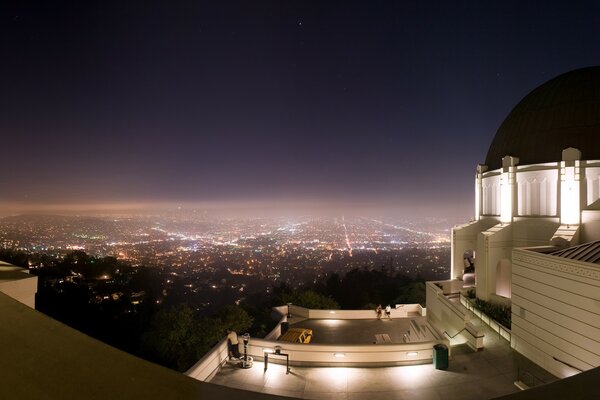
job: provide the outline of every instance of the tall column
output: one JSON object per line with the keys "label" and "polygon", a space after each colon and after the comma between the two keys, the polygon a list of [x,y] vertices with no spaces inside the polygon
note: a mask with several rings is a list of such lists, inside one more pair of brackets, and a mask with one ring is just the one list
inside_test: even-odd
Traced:
{"label": "tall column", "polygon": [[561,174],[560,187],[560,220],[562,225],[576,225],[580,224],[581,212],[581,206],[580,202],[581,196],[581,167],[580,165],[581,153],[578,149],[572,148],[563,149],[560,176]]}
{"label": "tall column", "polygon": [[520,160],[516,157],[506,155],[502,160],[501,191],[501,210],[500,221],[503,223],[511,223],[515,213],[516,193],[516,167],[519,161]]}
{"label": "tall column", "polygon": [[482,212],[482,203],[483,199],[482,194],[483,194],[482,187],[483,173],[487,170],[487,166],[479,164],[477,167],[475,182],[475,220],[480,220]]}

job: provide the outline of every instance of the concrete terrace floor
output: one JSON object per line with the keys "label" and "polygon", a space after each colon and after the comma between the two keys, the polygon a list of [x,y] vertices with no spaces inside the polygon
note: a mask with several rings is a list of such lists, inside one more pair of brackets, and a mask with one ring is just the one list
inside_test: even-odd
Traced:
{"label": "concrete terrace floor", "polygon": [[[426,317],[411,317],[409,318],[400,318],[392,319],[382,318],[380,321],[375,318],[371,319],[348,320],[328,319],[312,319],[296,321],[292,318],[290,321],[292,327],[298,327],[312,329],[313,333],[312,343],[319,344],[374,344],[376,334],[388,334],[393,343],[402,343],[402,335],[410,330],[410,320],[415,320],[420,324],[427,324]],[[432,336],[429,340],[436,340]]]}
{"label": "concrete terrace floor", "polygon": [[232,364],[226,364],[210,382],[216,384],[258,392],[299,398],[318,399],[363,399],[376,400],[380,399],[475,400],[490,399],[520,391],[514,384],[519,372],[527,371],[541,381],[548,383],[557,379],[511,349],[509,343],[485,325],[484,351],[474,352],[465,345],[453,346],[448,370],[436,370],[432,364],[411,366],[362,368],[344,367],[292,367],[289,376],[285,372],[285,365],[270,363],[267,371],[263,372],[264,364],[258,360],[251,369],[243,370]]}

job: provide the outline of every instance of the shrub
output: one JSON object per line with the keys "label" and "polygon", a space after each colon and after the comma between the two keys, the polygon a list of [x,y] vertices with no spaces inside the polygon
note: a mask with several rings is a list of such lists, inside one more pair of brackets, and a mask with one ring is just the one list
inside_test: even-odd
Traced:
{"label": "shrub", "polygon": [[493,303],[477,298],[475,298],[474,302],[474,306],[487,315],[508,329],[510,329],[511,325],[511,307],[500,305]]}

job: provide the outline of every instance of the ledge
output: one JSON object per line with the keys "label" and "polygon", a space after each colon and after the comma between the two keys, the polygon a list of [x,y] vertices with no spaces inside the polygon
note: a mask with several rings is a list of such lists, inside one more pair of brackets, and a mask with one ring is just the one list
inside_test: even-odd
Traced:
{"label": "ledge", "polygon": [[226,399],[239,398],[263,400],[278,398],[270,395],[239,390],[202,382],[179,373],[141,359],[107,345],[54,320],[26,306],[4,294],[0,293],[0,360],[0,375],[3,383],[0,387],[0,399],[149,399]]}

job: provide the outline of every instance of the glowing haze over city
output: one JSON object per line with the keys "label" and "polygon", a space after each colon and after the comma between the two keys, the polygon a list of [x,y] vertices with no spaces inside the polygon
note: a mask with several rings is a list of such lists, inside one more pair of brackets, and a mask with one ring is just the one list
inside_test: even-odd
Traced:
{"label": "glowing haze over city", "polygon": [[[409,2],[185,1],[176,4],[137,2],[104,2],[94,5],[78,2],[3,5],[3,116],[0,120],[4,166],[0,173],[2,215],[42,208],[52,210],[117,209],[161,204],[169,207],[196,204],[225,208],[249,203],[293,209],[297,203],[314,208],[347,206],[379,210],[381,215],[452,217],[461,222],[471,217],[474,167],[483,161],[486,149],[505,114],[529,89],[566,70],[590,64],[596,49],[579,39],[596,31],[593,7],[562,10],[560,2],[535,3],[501,2],[493,5]],[[559,29],[576,24],[577,30]]]}
{"label": "glowing haze over city", "polygon": [[[499,124],[512,105],[531,88],[561,72],[593,63],[594,50],[578,39],[597,30],[593,12],[562,8],[559,1],[540,5],[505,2],[490,5],[410,2],[248,2],[208,1],[171,4],[124,2],[91,4],[76,2],[5,5],[2,111],[3,167],[0,171],[0,237],[2,248],[60,258],[77,249],[96,257],[113,256],[134,266],[142,265],[259,276],[265,286],[281,281],[301,283],[334,271],[342,272],[358,267],[388,267],[411,276],[448,274],[450,227],[473,216],[473,176]],[[556,28],[577,21],[578,31]]]}

